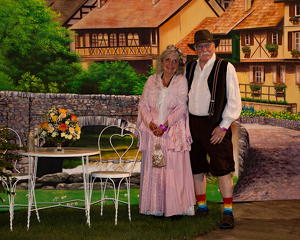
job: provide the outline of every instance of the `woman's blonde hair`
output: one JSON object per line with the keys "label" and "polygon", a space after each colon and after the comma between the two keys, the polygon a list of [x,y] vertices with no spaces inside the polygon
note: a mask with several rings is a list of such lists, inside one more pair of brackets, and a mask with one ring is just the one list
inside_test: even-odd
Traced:
{"label": "woman's blonde hair", "polygon": [[185,73],[184,72],[184,63],[182,66],[181,61],[182,61],[178,51],[171,49],[166,49],[158,58],[156,64],[156,73],[159,74],[163,72],[163,60],[168,56],[173,56],[177,58],[178,62],[178,68],[175,74],[177,75]]}

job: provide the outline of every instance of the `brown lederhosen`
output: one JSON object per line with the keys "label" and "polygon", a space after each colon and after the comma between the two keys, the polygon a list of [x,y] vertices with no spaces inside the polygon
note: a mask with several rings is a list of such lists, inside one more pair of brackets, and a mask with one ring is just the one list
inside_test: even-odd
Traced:
{"label": "brown lederhosen", "polygon": [[[191,133],[193,141],[190,154],[192,170],[193,174],[205,173],[209,172],[216,176],[222,176],[234,171],[233,149],[231,139],[232,134],[230,126],[226,133],[226,135],[220,144],[214,145],[210,143],[211,134],[214,128],[219,125],[222,120],[222,114],[227,102],[226,91],[226,75],[228,62],[223,60],[221,62],[217,59],[208,78],[208,84],[213,99],[214,93],[216,98],[211,100],[210,109],[210,116],[197,116],[190,114],[189,119]],[[191,86],[195,68],[196,67],[194,62],[188,64],[186,71],[188,81],[189,91]],[[218,61],[220,69],[217,72],[217,82],[215,85],[215,91],[213,89],[213,83]],[[207,153],[211,159],[208,162],[207,158]]]}

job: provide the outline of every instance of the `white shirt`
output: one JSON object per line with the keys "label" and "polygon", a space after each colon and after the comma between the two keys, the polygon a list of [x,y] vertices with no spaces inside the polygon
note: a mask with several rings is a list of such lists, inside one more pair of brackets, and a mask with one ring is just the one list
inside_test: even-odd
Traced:
{"label": "white shirt", "polygon": [[[211,95],[208,85],[207,80],[212,69],[217,56],[214,54],[211,59],[207,62],[202,71],[200,67],[199,60],[198,58],[197,63],[195,70],[194,77],[189,94],[189,112],[194,115],[199,116],[208,116],[208,112],[209,108]],[[226,87],[227,103],[223,111],[222,116],[222,120],[220,124],[221,127],[229,128],[232,122],[239,118],[242,108],[241,99],[238,80],[236,72],[234,66],[229,62],[228,62],[226,78]]]}

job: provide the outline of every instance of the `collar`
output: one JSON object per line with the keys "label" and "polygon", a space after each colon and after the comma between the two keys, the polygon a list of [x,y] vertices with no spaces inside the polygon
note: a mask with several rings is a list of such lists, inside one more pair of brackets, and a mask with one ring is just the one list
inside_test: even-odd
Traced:
{"label": "collar", "polygon": [[[207,67],[213,65],[216,60],[216,54],[214,53],[210,60],[205,64],[203,70]],[[197,64],[200,68],[199,60],[200,61],[199,57],[197,60]]]}

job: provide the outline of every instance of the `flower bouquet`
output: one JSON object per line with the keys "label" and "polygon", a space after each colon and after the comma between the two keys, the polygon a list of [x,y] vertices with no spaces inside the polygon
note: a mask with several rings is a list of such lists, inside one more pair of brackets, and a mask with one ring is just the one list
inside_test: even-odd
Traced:
{"label": "flower bouquet", "polygon": [[56,151],[64,151],[61,147],[62,144],[67,141],[75,141],[80,139],[81,129],[78,123],[77,117],[71,113],[67,110],[55,107],[52,107],[49,111],[45,117],[44,122],[38,126],[38,131],[36,137],[44,139],[52,143],[57,146]]}

